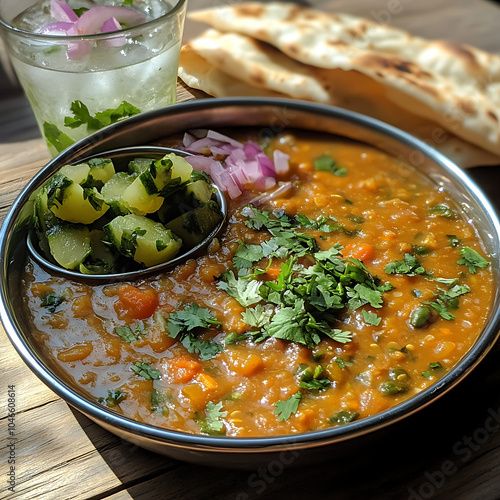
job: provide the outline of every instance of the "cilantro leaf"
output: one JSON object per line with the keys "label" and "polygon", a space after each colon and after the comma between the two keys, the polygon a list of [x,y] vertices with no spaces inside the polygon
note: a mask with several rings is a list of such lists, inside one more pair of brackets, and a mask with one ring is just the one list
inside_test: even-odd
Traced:
{"label": "cilantro leaf", "polygon": [[320,171],[326,171],[330,172],[335,175],[339,176],[343,176],[347,174],[347,169],[339,167],[336,162],[329,154],[324,154],[320,157],[315,159],[313,163],[315,170]]}
{"label": "cilantro leaf", "polygon": [[48,122],[44,122],[42,127],[43,129],[43,134],[47,143],[55,148],[57,152],[61,152],[68,147],[72,145],[75,141],[66,134],[60,130],[57,126],[53,124]]}
{"label": "cilantro leaf", "polygon": [[270,318],[274,313],[274,307],[268,304],[266,305],[257,304],[254,308],[247,308],[242,314],[242,318],[245,323],[253,327],[260,328],[269,322]]}
{"label": "cilantro leaf", "polygon": [[84,188],[83,191],[83,198],[88,200],[92,207],[97,211],[101,210],[104,201],[102,197],[96,188]]}
{"label": "cilantro leaf", "polygon": [[196,337],[192,334],[185,334],[182,339],[181,342],[186,349],[191,353],[198,353],[201,360],[207,360],[212,358],[223,350],[224,346],[212,340],[205,340],[201,338]]}
{"label": "cilantro leaf", "polygon": [[125,118],[133,116],[141,112],[140,110],[126,101],[122,101],[118,107],[114,109],[112,108],[96,113],[93,117],[90,113],[87,106],[83,102],[76,100],[72,102],[70,107],[73,117],[69,116],[65,117],[64,124],[70,128],[77,128],[81,126],[86,125],[88,133],[94,132],[106,126]]}
{"label": "cilantro leaf", "polygon": [[222,323],[215,318],[209,309],[200,307],[197,303],[191,303],[182,310],[177,311],[171,314],[167,322],[167,328],[170,333],[170,336],[174,338],[183,331],[191,331],[196,328],[209,328],[210,325],[221,326]]}
{"label": "cilantro leaf", "polygon": [[56,201],[61,205],[63,200],[65,190],[71,185],[73,184],[73,181],[64,175],[58,172],[51,179],[46,187],[47,197],[47,205],[49,209],[54,205]]}
{"label": "cilantro leaf", "polygon": [[227,412],[221,411],[222,407],[222,401],[216,404],[211,401],[207,403],[205,414],[206,414],[205,418],[199,419],[198,418],[197,422],[200,427],[201,431],[206,434],[222,434],[225,429],[224,424],[221,419],[227,416]]}
{"label": "cilantro leaf", "polygon": [[457,247],[461,245],[461,240],[455,235],[446,235],[449,241],[450,246],[453,247]]}
{"label": "cilantro leaf", "polygon": [[424,376],[425,378],[429,378],[432,374],[432,371],[435,370],[439,370],[443,369],[443,366],[438,362],[430,362],[429,365],[430,370],[422,372],[422,376]]}
{"label": "cilantro leaf", "polygon": [[159,380],[161,377],[161,372],[158,370],[152,368],[149,363],[136,362],[130,366],[131,370],[139,376],[147,380]]}
{"label": "cilantro leaf", "polygon": [[459,305],[458,297],[471,291],[467,285],[456,285],[447,291],[438,288],[439,293],[435,301],[429,302],[424,302],[424,304],[431,306],[440,314],[440,316],[447,320],[454,320],[455,316],[449,311],[458,309]]}
{"label": "cilantro leaf", "polygon": [[51,293],[47,293],[42,296],[41,306],[47,308],[50,313],[55,313],[58,306],[63,302],[64,302],[65,298],[62,296]]}
{"label": "cilantro leaf", "polygon": [[456,214],[454,210],[450,208],[447,204],[439,204],[429,207],[429,209],[430,213],[434,215],[447,218],[454,219],[456,218]]}
{"label": "cilantro leaf", "polygon": [[178,339],[190,353],[198,353],[203,361],[213,357],[223,350],[223,346],[211,340],[206,340],[194,334],[194,329],[207,329],[213,326],[220,327],[222,323],[215,318],[209,309],[200,307],[197,303],[191,303],[182,310],[177,311],[171,314],[167,321],[167,328],[170,337]]}
{"label": "cilantro leaf", "polygon": [[124,340],[129,343],[138,340],[145,332],[145,327],[143,323],[139,323],[134,330],[129,326],[117,327],[115,328],[114,332]]}
{"label": "cilantro leaf", "polygon": [[113,407],[117,405],[127,397],[127,394],[119,389],[113,390],[107,390],[107,396],[105,397],[98,398],[98,402],[108,407]]}
{"label": "cilantro leaf", "polygon": [[299,391],[290,396],[287,400],[275,402],[275,414],[278,416],[278,420],[281,421],[288,420],[292,414],[294,414],[297,412],[299,404],[302,398],[302,393]]}
{"label": "cilantro leaf", "polygon": [[331,382],[327,377],[321,378],[320,377],[324,370],[321,365],[317,365],[314,371],[306,364],[301,364],[298,368],[298,373],[300,376],[300,380],[299,387],[310,390],[325,390],[331,386]]}
{"label": "cilantro leaf", "polygon": [[470,274],[474,274],[477,272],[477,268],[486,268],[490,263],[475,250],[469,247],[462,247],[460,250],[461,259],[457,261],[457,264],[462,265],[468,266]]}
{"label": "cilantro leaf", "polygon": [[416,257],[412,254],[406,253],[404,256],[403,260],[397,261],[390,263],[385,266],[385,272],[388,274],[404,274],[408,276],[414,276],[419,275],[426,274],[426,271]]}
{"label": "cilantro leaf", "polygon": [[226,292],[238,301],[244,308],[256,304],[262,300],[259,290],[262,283],[258,281],[254,281],[244,278],[236,278],[234,274],[230,269],[222,273],[218,278],[217,288]]}
{"label": "cilantro leaf", "polygon": [[333,329],[328,332],[323,332],[333,340],[340,343],[347,343],[351,341],[352,339],[352,333],[348,331],[344,331],[339,329]]}
{"label": "cilantro leaf", "polygon": [[379,325],[382,319],[377,314],[363,309],[362,312],[363,318],[365,322],[365,323],[377,326]]}

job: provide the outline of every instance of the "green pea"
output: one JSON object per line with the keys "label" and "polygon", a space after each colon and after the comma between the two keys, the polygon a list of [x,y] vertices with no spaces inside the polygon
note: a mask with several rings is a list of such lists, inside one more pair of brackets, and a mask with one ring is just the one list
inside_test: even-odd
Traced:
{"label": "green pea", "polygon": [[415,328],[421,328],[425,326],[429,320],[431,315],[431,311],[430,307],[425,305],[421,305],[415,309],[411,312],[409,321],[411,326]]}

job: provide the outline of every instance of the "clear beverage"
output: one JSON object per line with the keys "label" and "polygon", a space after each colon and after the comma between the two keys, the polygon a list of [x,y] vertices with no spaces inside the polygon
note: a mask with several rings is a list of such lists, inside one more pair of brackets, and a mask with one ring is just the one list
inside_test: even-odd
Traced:
{"label": "clear beverage", "polygon": [[[185,9],[184,0],[175,6],[159,0],[140,1],[147,16],[160,15],[157,19],[145,24],[118,32],[81,37],[45,36],[34,33],[39,26],[50,22],[47,0],[36,3],[14,17],[12,24],[24,31],[4,30],[5,38],[12,64],[30,102],[41,131],[53,156],[73,142],[81,139],[103,126],[136,113],[160,108],[175,102],[177,71]],[[78,57],[71,57],[71,50],[77,48]],[[113,4],[109,1],[98,4]]]}

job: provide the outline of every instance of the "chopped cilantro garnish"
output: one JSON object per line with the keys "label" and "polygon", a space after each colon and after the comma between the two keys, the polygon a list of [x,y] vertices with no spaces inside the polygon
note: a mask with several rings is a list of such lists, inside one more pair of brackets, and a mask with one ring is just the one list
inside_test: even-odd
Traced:
{"label": "chopped cilantro garnish", "polygon": [[151,395],[151,411],[155,413],[161,414],[167,417],[169,411],[166,405],[167,401],[171,400],[171,395],[158,390],[153,388]]}
{"label": "chopped cilantro garnish", "polygon": [[365,323],[377,326],[379,325],[382,319],[377,314],[363,309],[362,312],[363,318],[365,322]]}
{"label": "chopped cilantro garnish", "polygon": [[457,216],[454,210],[450,208],[447,204],[439,204],[429,207],[429,209],[430,213],[437,216],[449,218],[453,219]]}
{"label": "chopped cilantro garnish", "polygon": [[113,407],[117,405],[127,397],[127,394],[119,389],[113,390],[108,390],[105,399],[104,397],[98,398],[98,402],[105,405],[109,407]]}
{"label": "chopped cilantro garnish", "polygon": [[146,230],[141,229],[138,227],[133,230],[127,229],[123,230],[120,242],[120,246],[119,250],[122,255],[133,258],[135,254],[137,246],[137,237],[146,234]]}
{"label": "chopped cilantro garnish", "polygon": [[278,417],[278,421],[288,420],[292,414],[294,414],[297,412],[299,404],[302,398],[302,393],[299,391],[290,396],[287,400],[275,402],[275,407],[276,405],[275,413]]}
{"label": "chopped cilantro garnish", "polygon": [[191,303],[182,310],[177,311],[171,314],[167,321],[167,327],[170,337],[178,339],[190,353],[199,353],[201,360],[207,360],[213,357],[223,350],[223,346],[211,340],[205,340],[199,336],[195,335],[194,330],[199,329],[207,329],[213,326],[220,327],[221,323],[213,315],[209,309],[200,307],[197,303]]}
{"label": "chopped cilantro garnish", "polygon": [[470,274],[474,274],[477,272],[477,268],[486,268],[490,263],[475,250],[469,247],[462,247],[460,250],[461,259],[457,261],[457,264],[462,265],[468,266]]}
{"label": "chopped cilantro garnish", "polygon": [[242,334],[234,332],[230,332],[225,338],[224,336],[224,345],[228,345],[232,344],[248,339],[249,335],[247,334]]}
{"label": "chopped cilantro garnish", "polygon": [[259,289],[262,284],[260,281],[252,281],[244,277],[242,278],[236,278],[233,272],[229,270],[221,274],[218,278],[217,288],[225,291],[239,302],[244,308],[255,304],[261,301],[262,297],[259,293]]}
{"label": "chopped cilantro garnish", "polygon": [[461,245],[461,240],[455,235],[446,235],[449,240],[449,243],[451,247],[457,247]]}
{"label": "chopped cilantro garnish", "polygon": [[317,365],[314,371],[306,364],[301,364],[298,368],[298,373],[300,376],[300,380],[299,387],[310,390],[322,390],[326,389],[332,385],[329,379],[325,377],[320,377],[324,370],[321,365]]}
{"label": "chopped cilantro garnish", "polygon": [[325,154],[320,157],[315,159],[313,163],[315,170],[320,171],[327,171],[332,173],[338,176],[343,176],[347,174],[347,169],[343,167],[339,167],[334,159],[328,154]]}
{"label": "chopped cilantro garnish", "polygon": [[404,274],[408,276],[412,276],[426,274],[426,271],[416,257],[412,254],[406,253],[403,260],[397,261],[390,263],[385,266],[385,272],[388,274]]}
{"label": "chopped cilantro garnish", "polygon": [[137,363],[132,364],[130,368],[135,373],[139,376],[147,380],[159,380],[161,377],[161,372],[158,370],[152,368],[149,363],[135,362]]}
{"label": "chopped cilantro garnish", "polygon": [[61,152],[65,149],[73,144],[74,140],[72,139],[66,134],[60,130],[57,126],[53,124],[48,122],[43,122],[43,133],[47,143],[55,148],[57,152]]}
{"label": "chopped cilantro garnish", "polygon": [[[88,8],[82,7],[81,8],[77,8],[73,9],[73,10],[78,17],[82,17],[80,16],[85,12],[89,10]],[[124,0],[126,1],[128,0]]]}
{"label": "chopped cilantro garnish", "polygon": [[361,224],[364,222],[364,218],[361,216],[352,214],[347,216],[347,219],[357,224]]}
{"label": "chopped cilantro garnish", "polygon": [[432,307],[445,319],[450,320],[454,320],[455,316],[449,311],[458,309],[459,305],[458,297],[471,291],[467,285],[454,285],[450,290],[446,291],[438,287],[439,292],[435,301],[429,302],[423,302]]}
{"label": "chopped cilantro garnish", "polygon": [[56,201],[61,204],[64,197],[64,192],[69,186],[73,184],[73,181],[64,175],[60,173],[56,173],[50,180],[46,188],[47,192],[47,205],[49,209],[54,205]]}
{"label": "chopped cilantro garnish", "polygon": [[103,198],[100,195],[96,188],[84,188],[83,191],[83,198],[88,200],[92,207],[97,211],[101,209],[104,202]]}
{"label": "chopped cilantro garnish", "polygon": [[145,326],[143,323],[139,323],[133,330],[130,326],[116,327],[114,332],[124,340],[129,343],[138,340],[140,336],[145,333]]}
{"label": "chopped cilantro garnish", "polygon": [[254,308],[247,308],[246,311],[242,312],[242,318],[244,322],[253,327],[260,328],[268,323],[274,312],[274,308],[270,304],[266,305],[257,304]]}
{"label": "chopped cilantro garnish", "polygon": [[[230,269],[219,275],[217,287],[235,298],[247,310],[242,313],[243,320],[253,328],[261,330],[249,332],[254,341],[260,341],[270,337],[274,337],[303,344],[311,348],[320,342],[322,335],[342,343],[351,341],[351,333],[334,327],[339,311],[347,308],[354,309],[367,305],[377,308],[381,308],[383,293],[394,288],[389,284],[382,284],[360,261],[351,258],[345,259],[341,256],[342,245],[336,244],[324,251],[319,250],[314,239],[303,233],[294,232],[291,228],[298,223],[316,229],[325,225],[327,220],[323,218],[314,221],[300,214],[295,217],[290,217],[282,213],[273,214],[250,207],[243,207],[242,214],[248,217],[247,226],[257,229],[266,229],[273,237],[259,245],[240,244],[233,263],[241,269],[238,276]],[[275,279],[263,280],[271,264],[265,270],[249,267],[256,261],[270,255],[286,259],[280,263],[280,271]],[[298,257],[308,255],[310,266],[298,265]],[[277,247],[286,248],[285,256],[276,251]],[[288,232],[285,243],[280,242],[283,232]],[[289,244],[295,237],[299,245]],[[376,322],[376,317],[366,316]]]}
{"label": "chopped cilantro garnish", "polygon": [[77,128],[83,125],[86,125],[88,133],[94,132],[106,126],[125,118],[133,116],[141,112],[140,110],[126,101],[122,101],[120,105],[114,109],[110,108],[96,113],[93,117],[90,113],[87,106],[83,102],[76,100],[72,102],[70,107],[73,117],[65,116],[64,125],[70,128]]}
{"label": "chopped cilantro garnish", "polygon": [[412,250],[414,254],[421,255],[426,255],[431,252],[431,249],[428,247],[429,246],[416,244],[412,246]]}
{"label": "chopped cilantro garnish", "polygon": [[50,313],[55,313],[57,307],[66,299],[62,296],[53,294],[54,293],[47,293],[42,296],[41,306],[47,308]]}
{"label": "chopped cilantro garnish", "polygon": [[221,411],[222,405],[222,401],[216,404],[210,401],[207,405],[204,418],[197,419],[197,422],[200,427],[200,429],[203,433],[212,435],[223,434],[225,429],[224,424],[221,419],[227,416],[227,412]]}
{"label": "chopped cilantro garnish", "polygon": [[429,365],[430,370],[428,370],[424,372],[422,372],[422,376],[423,376],[426,378],[430,377],[432,374],[432,370],[439,370],[443,368],[443,366],[438,362],[430,362]]}

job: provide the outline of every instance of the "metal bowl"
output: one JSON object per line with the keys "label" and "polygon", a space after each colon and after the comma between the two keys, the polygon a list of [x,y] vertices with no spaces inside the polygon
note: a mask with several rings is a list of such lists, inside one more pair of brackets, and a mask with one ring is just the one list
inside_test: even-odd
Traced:
{"label": "metal bowl", "polygon": [[[497,340],[500,321],[500,279],[499,274],[500,224],[492,206],[468,176],[448,159],[417,139],[384,123],[352,112],[321,105],[282,99],[235,98],[192,101],[136,116],[109,127],[73,145],[53,160],[31,181],[12,206],[0,233],[0,254],[3,262],[0,271],[1,319],[12,342],[23,359],[39,378],[68,403],[111,432],[147,449],[189,462],[228,467],[253,468],[275,459],[296,465],[322,460],[331,452],[340,453],[366,444],[366,438],[427,406],[464,379],[483,358]],[[491,257],[493,274],[497,285],[490,315],[476,342],[460,362],[441,379],[414,397],[384,412],[339,427],[295,435],[257,438],[237,438],[202,436],[158,428],[131,420],[112,412],[88,399],[82,390],[67,383],[50,363],[32,337],[29,324],[19,299],[22,288],[21,281],[26,258],[25,217],[31,195],[57,167],[113,148],[146,144],[192,128],[236,128],[242,126],[256,128],[262,138],[289,128],[326,132],[367,143],[404,160],[429,177],[436,186],[450,194],[474,223]]]}
{"label": "metal bowl", "polygon": [[[173,258],[163,263],[137,270],[118,273],[98,274],[83,274],[77,271],[63,268],[40,250],[33,230],[27,232],[27,248],[32,257],[43,267],[53,273],[62,275],[70,279],[107,283],[115,281],[132,280],[140,278],[153,273],[157,273],[176,266],[190,258],[198,256],[217,235],[224,225],[227,214],[227,204],[224,194],[215,184],[212,198],[219,206],[223,217],[210,233],[197,245],[178,254]],[[77,164],[96,157],[106,157],[114,160],[114,164],[119,167],[119,171],[125,171],[128,163],[131,159],[139,157],[154,158],[160,158],[169,153],[174,153],[181,156],[191,156],[191,154],[177,149],[154,146],[133,146],[109,150],[83,158],[78,158]],[[56,158],[43,169],[43,183],[64,165],[69,163],[62,163]],[[23,211],[30,210],[30,216],[33,211],[33,205],[38,189],[31,191],[28,186],[27,191],[29,195]],[[42,171],[33,181],[37,180]],[[71,164],[76,163],[72,160]]]}

